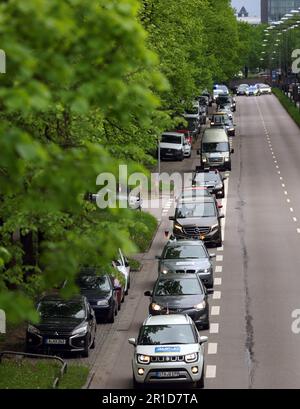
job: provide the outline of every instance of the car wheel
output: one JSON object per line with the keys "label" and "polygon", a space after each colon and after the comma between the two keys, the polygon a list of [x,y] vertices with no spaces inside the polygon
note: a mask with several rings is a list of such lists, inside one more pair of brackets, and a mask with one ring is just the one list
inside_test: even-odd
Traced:
{"label": "car wheel", "polygon": [[231,162],[228,166],[227,170],[230,171],[232,170],[231,164]]}
{"label": "car wheel", "polygon": [[197,387],[195,388],[202,389],[204,388],[204,364],[203,362],[203,366],[200,380],[196,382],[195,386]]}
{"label": "car wheel", "polygon": [[216,247],[222,247],[223,243],[221,235],[221,233],[219,239],[216,243]]}
{"label": "car wheel", "polygon": [[110,323],[114,323],[115,311],[115,305],[112,306],[114,307],[112,307],[107,320]]}
{"label": "car wheel", "polygon": [[183,152],[179,159],[179,161],[183,161],[184,157]]}
{"label": "car wheel", "polygon": [[222,191],[222,193],[220,197],[221,198],[223,199],[225,196],[225,187]]}
{"label": "car wheel", "polygon": [[202,327],[203,330],[209,330],[210,328],[210,323],[208,320],[207,323],[205,323]]}
{"label": "car wheel", "polygon": [[95,333],[92,344],[91,345],[91,349],[94,349],[95,347],[95,343],[96,333]]}
{"label": "car wheel", "polygon": [[89,356],[89,347],[90,341],[89,343],[89,338],[87,335],[84,348],[84,351],[82,352],[82,356],[86,358],[90,357]]}

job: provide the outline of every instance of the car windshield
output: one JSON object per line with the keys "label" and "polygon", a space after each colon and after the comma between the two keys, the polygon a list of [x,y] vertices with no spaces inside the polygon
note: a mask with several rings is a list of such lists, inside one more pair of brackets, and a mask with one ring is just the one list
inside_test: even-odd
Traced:
{"label": "car windshield", "polygon": [[154,294],[156,296],[172,296],[193,295],[197,295],[203,293],[198,280],[196,279],[165,279],[159,280],[155,287]]}
{"label": "car windshield", "polygon": [[173,135],[162,135],[161,142],[164,143],[177,144],[181,144],[181,136]]}
{"label": "car windshield", "polygon": [[202,144],[202,148],[203,152],[207,153],[218,152],[228,152],[229,150],[229,143],[227,142],[211,142],[209,143],[204,143]]}
{"label": "car windshield", "polygon": [[138,339],[138,345],[165,345],[188,344],[192,344],[197,343],[194,332],[191,325],[185,324],[178,325],[146,325],[141,328]]}
{"label": "car windshield", "polygon": [[187,114],[191,114],[193,115],[198,114],[199,110],[198,111],[198,107],[191,107],[193,108],[189,108],[185,110],[186,115]]}
{"label": "car windshield", "polygon": [[38,305],[37,309],[42,319],[49,319],[47,318],[56,319],[81,319],[81,320],[85,318],[85,312],[83,304],[80,302],[74,302],[59,300],[51,300],[47,301],[41,301]]}
{"label": "car windshield", "polygon": [[82,275],[78,277],[77,282],[78,286],[83,290],[93,290],[110,291],[110,287],[109,280],[107,276],[86,275]]}
{"label": "car windshield", "polygon": [[164,259],[190,259],[207,258],[207,254],[205,248],[201,245],[193,245],[187,246],[189,245],[182,246],[184,245],[177,245],[179,246],[174,246],[167,248],[163,256]]}
{"label": "car windshield", "polygon": [[192,189],[183,191],[181,195],[181,198],[186,198],[211,197],[211,193],[206,189],[204,188],[202,189]]}
{"label": "car windshield", "polygon": [[215,217],[216,215],[216,211],[215,204],[212,202],[206,202],[198,203],[192,202],[194,203],[184,203],[177,207],[175,217],[179,219],[182,218],[203,217]]}

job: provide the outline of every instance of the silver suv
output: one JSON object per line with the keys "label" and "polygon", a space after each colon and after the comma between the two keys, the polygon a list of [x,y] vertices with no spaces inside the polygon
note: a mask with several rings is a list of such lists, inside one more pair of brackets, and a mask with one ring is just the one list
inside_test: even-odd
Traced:
{"label": "silver suv", "polygon": [[144,322],[140,329],[138,339],[131,338],[127,341],[135,347],[134,355],[132,360],[133,378],[133,385],[137,388],[146,384],[161,383],[188,383],[200,388],[204,387],[204,344],[209,339],[205,336],[200,336],[196,327],[192,320],[189,316],[180,314],[176,315],[149,316]]}

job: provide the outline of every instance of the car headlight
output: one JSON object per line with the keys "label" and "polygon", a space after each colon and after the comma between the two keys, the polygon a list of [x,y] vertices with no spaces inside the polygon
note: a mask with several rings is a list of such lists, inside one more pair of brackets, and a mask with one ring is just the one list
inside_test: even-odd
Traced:
{"label": "car headlight", "polygon": [[188,363],[196,362],[198,359],[198,354],[196,353],[193,353],[185,355],[185,361]]}
{"label": "car headlight", "polygon": [[198,310],[203,310],[206,306],[206,304],[205,300],[200,303],[194,306],[194,308]]}
{"label": "car headlight", "polygon": [[211,226],[211,229],[212,231],[218,229],[219,228],[219,224],[215,224]]}
{"label": "car headlight", "polygon": [[150,356],[139,354],[138,353],[137,358],[138,363],[145,364],[149,364],[150,362]]}
{"label": "car headlight", "polygon": [[87,325],[83,325],[83,326],[76,328],[72,333],[72,335],[83,335],[87,333],[88,326]]}
{"label": "car headlight", "polygon": [[174,224],[174,229],[177,230],[183,231],[183,229],[181,225],[177,223]]}
{"label": "car headlight", "polygon": [[29,324],[27,330],[29,333],[36,334],[40,334],[40,330],[34,326]]}
{"label": "car headlight", "polygon": [[207,158],[206,157],[202,157],[202,161],[205,162],[207,161]]}
{"label": "car headlight", "polygon": [[206,274],[210,272],[210,269],[208,268],[203,270],[198,270],[197,273],[200,274]]}
{"label": "car headlight", "polygon": [[161,274],[165,274],[172,273],[174,272],[171,270],[169,270],[165,268],[161,270]]}
{"label": "car headlight", "polygon": [[228,162],[229,160],[229,158],[227,157],[225,157],[225,162]]}
{"label": "car headlight", "polygon": [[108,306],[109,305],[108,300],[101,300],[97,301],[97,306]]}
{"label": "car headlight", "polygon": [[155,303],[152,303],[151,305],[151,309],[155,311],[159,311],[163,308],[161,306]]}
{"label": "car headlight", "polygon": [[222,189],[223,188],[223,184],[221,183],[216,185],[216,189]]}

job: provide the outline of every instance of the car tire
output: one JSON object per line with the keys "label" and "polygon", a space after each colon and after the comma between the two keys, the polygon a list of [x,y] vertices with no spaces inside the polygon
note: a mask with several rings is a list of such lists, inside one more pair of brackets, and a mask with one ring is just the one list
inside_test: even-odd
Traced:
{"label": "car tire", "polygon": [[219,239],[216,243],[216,247],[222,247],[223,243],[222,237],[220,233],[220,235]]}
{"label": "car tire", "polygon": [[95,348],[95,344],[96,332],[93,339],[93,341],[90,348],[93,349]]}
{"label": "car tire", "polygon": [[203,366],[200,380],[195,383],[195,387],[198,389],[203,389],[205,385],[204,384],[204,364],[203,362]]}
{"label": "car tire", "polygon": [[227,168],[228,171],[231,171],[232,169],[231,162]]}
{"label": "car tire", "polygon": [[183,161],[184,159],[184,154],[182,153],[179,159],[179,161]]}
{"label": "car tire", "polygon": [[113,307],[110,312],[107,320],[109,323],[114,323],[115,311],[115,305],[113,305]]}
{"label": "car tire", "polygon": [[204,330],[209,330],[210,328],[210,322],[209,321],[203,325],[202,328]]}
{"label": "car tire", "polygon": [[89,344],[90,344],[88,336],[87,337],[85,342],[84,351],[83,350],[82,355],[84,358],[88,358],[89,356]]}
{"label": "car tire", "polygon": [[221,198],[223,198],[221,199],[225,198],[225,188],[223,188],[222,193],[223,194],[219,197]]}

